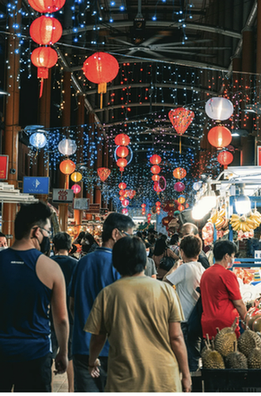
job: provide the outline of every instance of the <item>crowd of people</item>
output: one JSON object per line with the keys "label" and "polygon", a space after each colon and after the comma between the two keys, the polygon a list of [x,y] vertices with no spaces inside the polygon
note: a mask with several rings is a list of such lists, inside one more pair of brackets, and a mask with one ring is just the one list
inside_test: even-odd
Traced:
{"label": "crowd of people", "polygon": [[[50,218],[51,214],[48,206],[41,202],[22,206],[15,219],[15,241],[9,249],[4,233],[0,235],[0,305],[2,314],[0,324],[0,391],[52,392],[52,370],[55,375],[67,372],[68,380],[68,392],[187,392],[191,391],[191,373],[200,369],[200,355],[203,337],[216,335],[215,327],[231,326],[238,315],[244,321],[246,312],[235,273],[226,270],[232,266],[236,250],[235,243],[228,241],[219,241],[215,243],[213,251],[215,262],[211,267],[203,250],[198,228],[192,223],[183,224],[178,232],[169,238],[153,229],[135,233],[135,225],[130,217],[117,213],[108,214],[103,226],[101,246],[90,233],[82,232],[74,240],[65,232],[59,232],[52,237]],[[191,322],[192,315],[201,295],[203,310],[201,321],[203,334],[198,333]],[[81,245],[81,251],[76,255],[75,245]],[[51,254],[50,239],[53,245]]]}

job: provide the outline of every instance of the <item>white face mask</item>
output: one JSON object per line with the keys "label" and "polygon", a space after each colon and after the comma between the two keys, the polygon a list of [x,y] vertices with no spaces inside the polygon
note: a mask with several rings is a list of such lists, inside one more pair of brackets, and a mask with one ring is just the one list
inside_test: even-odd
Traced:
{"label": "white face mask", "polygon": [[147,251],[146,249],[147,256],[149,256],[150,251],[149,250]]}
{"label": "white face mask", "polygon": [[0,251],[1,251],[8,248],[8,246],[2,246],[1,248],[0,246]]}
{"label": "white face mask", "polygon": [[228,264],[227,269],[229,269],[233,267],[235,260],[235,258],[231,258],[231,262],[229,263]]}

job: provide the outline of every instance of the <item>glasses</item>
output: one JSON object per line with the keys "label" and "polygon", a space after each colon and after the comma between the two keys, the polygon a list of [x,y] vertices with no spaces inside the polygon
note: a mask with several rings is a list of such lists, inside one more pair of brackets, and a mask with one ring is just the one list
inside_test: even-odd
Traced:
{"label": "glasses", "polygon": [[47,234],[50,239],[52,236],[52,231],[47,230],[44,228],[40,227],[39,226],[40,230],[44,230]]}
{"label": "glasses", "polygon": [[121,230],[117,229],[118,230],[120,234],[124,234],[126,236],[132,236],[130,234],[124,231],[119,231]]}

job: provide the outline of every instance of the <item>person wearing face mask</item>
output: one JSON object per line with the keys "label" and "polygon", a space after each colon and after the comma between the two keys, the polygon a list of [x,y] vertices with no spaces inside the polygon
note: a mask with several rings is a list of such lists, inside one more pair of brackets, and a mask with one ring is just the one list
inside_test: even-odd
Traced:
{"label": "person wearing face mask", "polygon": [[0,233],[0,251],[1,251],[8,248],[7,240],[5,234],[4,235],[1,231]]}
{"label": "person wearing face mask", "polygon": [[150,248],[151,246],[149,242],[146,242],[145,244],[146,248],[147,260],[146,266],[144,272],[145,275],[153,278],[156,279],[157,273],[157,272],[154,260],[153,259],[149,257],[150,252]]}
{"label": "person wearing face mask", "polygon": [[68,343],[69,327],[66,300],[66,292],[64,276],[59,265],[45,255],[50,250],[50,220],[51,212],[49,207],[42,202],[22,206],[16,216],[14,226],[15,240],[11,248],[0,251],[0,308],[1,312],[0,331],[0,392],[10,392],[13,387],[15,392],[51,392],[52,364],[51,334],[49,312],[51,306],[55,331],[59,347],[59,351],[55,359],[56,374],[62,374],[67,370],[68,360]]}
{"label": "person wearing face mask", "polygon": [[[201,278],[200,286],[203,310],[201,321],[203,336],[205,338],[207,333],[211,339],[215,335],[217,326],[220,330],[225,327],[230,327],[233,323],[236,317],[240,316],[244,322],[247,311],[240,292],[239,285],[236,275],[228,269],[232,268],[234,262],[234,258],[237,251],[236,245],[232,242],[227,240],[222,240],[215,242],[213,251],[215,262],[210,268],[206,269]],[[238,338],[240,333],[237,319],[237,327],[235,331]]]}

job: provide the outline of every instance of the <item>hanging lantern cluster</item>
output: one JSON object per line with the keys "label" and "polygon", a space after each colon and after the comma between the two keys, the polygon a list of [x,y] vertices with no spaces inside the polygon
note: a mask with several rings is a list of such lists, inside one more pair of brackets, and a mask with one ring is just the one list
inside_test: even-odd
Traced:
{"label": "hanging lantern cluster", "polygon": [[147,215],[147,223],[150,224],[151,220],[151,216],[152,216],[149,212]]}
{"label": "hanging lantern cluster", "polygon": [[155,205],[156,205],[156,214],[158,214],[159,216],[161,209],[161,202],[157,201]]}
{"label": "hanging lantern cluster", "polygon": [[83,71],[87,79],[92,82],[98,85],[98,94],[100,94],[100,109],[103,105],[103,93],[107,93],[107,83],[115,79],[118,73],[119,69],[119,65],[117,60],[111,55],[107,53],[101,52],[97,52],[87,58],[83,65]]}
{"label": "hanging lantern cluster", "polygon": [[176,132],[180,135],[179,148],[180,154],[181,152],[181,135],[183,135],[184,134],[194,118],[194,112],[181,107],[182,108],[177,108],[169,111],[168,115],[171,122]]}
{"label": "hanging lantern cluster", "polygon": [[116,145],[118,146],[116,149],[116,155],[117,161],[116,163],[119,168],[121,172],[123,172],[125,167],[128,165],[128,162],[126,158],[129,154],[130,151],[128,147],[127,147],[130,143],[130,138],[125,134],[120,134],[116,136],[114,140]]}
{"label": "hanging lantern cluster", "polygon": [[[71,180],[78,182],[80,181],[82,177],[81,173],[77,172],[75,172],[76,167],[75,163],[68,158],[67,158],[61,162],[59,166],[61,172],[67,176],[71,175]],[[74,140],[68,139],[66,138],[59,142],[58,147],[58,151],[66,157],[68,157],[76,152],[77,148],[77,146]],[[73,184],[72,189],[76,195],[77,194],[81,191],[81,187],[77,184]],[[67,182],[68,184],[68,188],[69,186],[69,178]]]}
{"label": "hanging lantern cluster", "polygon": [[145,215],[146,213],[146,205],[144,202],[141,206],[142,210],[142,215]]}
{"label": "hanging lantern cluster", "polygon": [[[53,67],[57,63],[58,57],[57,52],[53,48],[49,47],[61,39],[63,29],[60,23],[57,19],[50,16],[44,16],[44,15],[34,20],[30,26],[30,35],[33,40],[34,41],[41,46],[33,50],[31,56],[31,61],[37,68],[37,77],[41,79],[40,93],[40,97],[42,96],[44,79],[48,79],[48,74],[49,68]],[[60,0],[28,0],[32,8],[39,12],[44,13],[56,12],[62,8],[65,2]]]}
{"label": "hanging lantern cluster", "polygon": [[153,174],[152,179],[154,182],[154,184],[153,189],[158,193],[162,191],[163,191],[160,186],[159,183],[161,177],[159,174],[161,170],[160,166],[157,164],[160,164],[162,160],[160,156],[156,154],[154,154],[149,159],[151,164],[153,165],[150,170],[151,170],[152,174]]}

